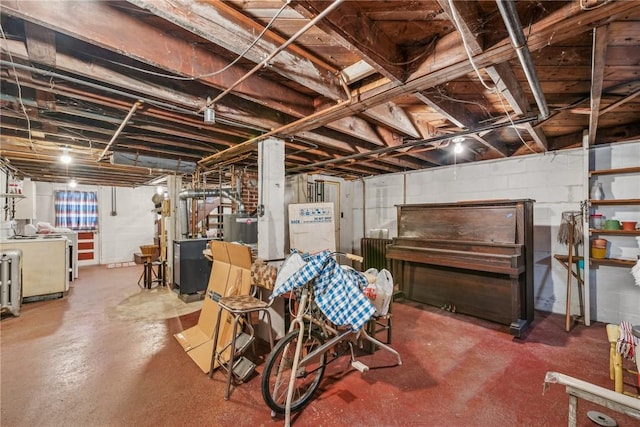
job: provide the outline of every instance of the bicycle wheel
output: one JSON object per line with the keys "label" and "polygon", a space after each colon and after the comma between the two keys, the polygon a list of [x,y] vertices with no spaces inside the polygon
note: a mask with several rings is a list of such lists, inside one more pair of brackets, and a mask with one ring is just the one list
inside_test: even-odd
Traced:
{"label": "bicycle wheel", "polygon": [[[294,330],[279,341],[270,354],[265,364],[265,368],[262,374],[261,388],[264,401],[274,412],[282,414],[285,410],[288,389],[292,373],[293,360],[298,340],[299,330]],[[326,353],[322,353],[308,362],[303,366],[299,366],[295,375],[291,405],[291,411],[296,411],[308,403],[317,389],[324,373],[326,358]],[[299,360],[324,343],[319,332],[312,331],[310,335],[307,329],[305,331]]]}

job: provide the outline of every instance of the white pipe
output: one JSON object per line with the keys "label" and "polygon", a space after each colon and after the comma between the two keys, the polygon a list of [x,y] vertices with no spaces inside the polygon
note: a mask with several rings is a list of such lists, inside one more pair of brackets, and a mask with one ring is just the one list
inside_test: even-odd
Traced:
{"label": "white pipe", "polygon": [[510,0],[496,0],[496,2],[518,57],[539,109],[542,115],[541,119],[546,119],[550,115],[539,80],[537,76],[529,50],[528,50],[517,11],[514,2]]}
{"label": "white pipe", "polygon": [[137,100],[132,106],[129,112],[114,134],[109,142],[99,157],[97,161],[99,162],[102,160],[112,144],[119,135],[137,109],[141,106],[143,102],[141,100]]}
{"label": "white pipe", "polygon": [[211,102],[207,102],[206,108],[218,101],[238,85],[247,79],[261,68],[267,65],[269,61],[282,51],[313,26],[341,4],[345,0],[336,0],[330,5],[324,11],[315,17],[284,43],[276,49],[246,74],[221,93],[214,98]]}

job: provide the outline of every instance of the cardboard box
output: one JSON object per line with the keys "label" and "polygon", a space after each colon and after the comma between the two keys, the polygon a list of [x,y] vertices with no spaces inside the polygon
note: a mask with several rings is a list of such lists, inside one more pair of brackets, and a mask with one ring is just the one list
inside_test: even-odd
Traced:
{"label": "cardboard box", "polygon": [[[251,286],[251,276],[250,271],[252,262],[250,247],[233,243],[212,240],[209,242],[213,263],[209,281],[199,319],[197,324],[193,327],[174,335],[177,340],[188,354],[205,374],[210,371],[211,358],[213,353],[213,341],[219,308],[218,301],[222,296],[249,294]],[[221,317],[221,324],[218,341],[218,349],[224,348],[231,340],[233,317],[224,310]],[[223,360],[228,360],[228,355],[223,355]]]}

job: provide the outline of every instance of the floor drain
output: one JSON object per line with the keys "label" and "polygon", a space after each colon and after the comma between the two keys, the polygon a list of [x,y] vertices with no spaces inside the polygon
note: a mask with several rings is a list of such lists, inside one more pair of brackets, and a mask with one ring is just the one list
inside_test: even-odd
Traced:
{"label": "floor drain", "polygon": [[595,423],[600,426],[607,427],[616,427],[617,425],[616,421],[612,418],[607,415],[596,411],[588,411],[587,414],[588,418]]}

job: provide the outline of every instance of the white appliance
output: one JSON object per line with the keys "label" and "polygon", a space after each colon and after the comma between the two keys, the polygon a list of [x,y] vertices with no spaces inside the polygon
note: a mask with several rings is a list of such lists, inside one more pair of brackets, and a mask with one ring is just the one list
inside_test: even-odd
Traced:
{"label": "white appliance", "polygon": [[[66,238],[69,242],[69,270],[70,272],[69,277],[69,281],[72,281],[76,278],[78,278],[78,233],[74,231],[64,232],[59,232],[55,231],[57,232],[48,235],[49,236],[61,236]],[[46,235],[39,235],[40,238],[45,238]]]}
{"label": "white appliance", "polygon": [[303,252],[313,253],[324,250],[336,251],[336,245],[334,215],[334,205],[331,201],[326,203],[290,204],[288,208],[289,218],[289,225],[290,247]]}
{"label": "white appliance", "polygon": [[62,297],[69,288],[69,240],[61,236],[16,236],[0,241],[1,250],[18,249],[22,251],[22,295],[23,301]]}

